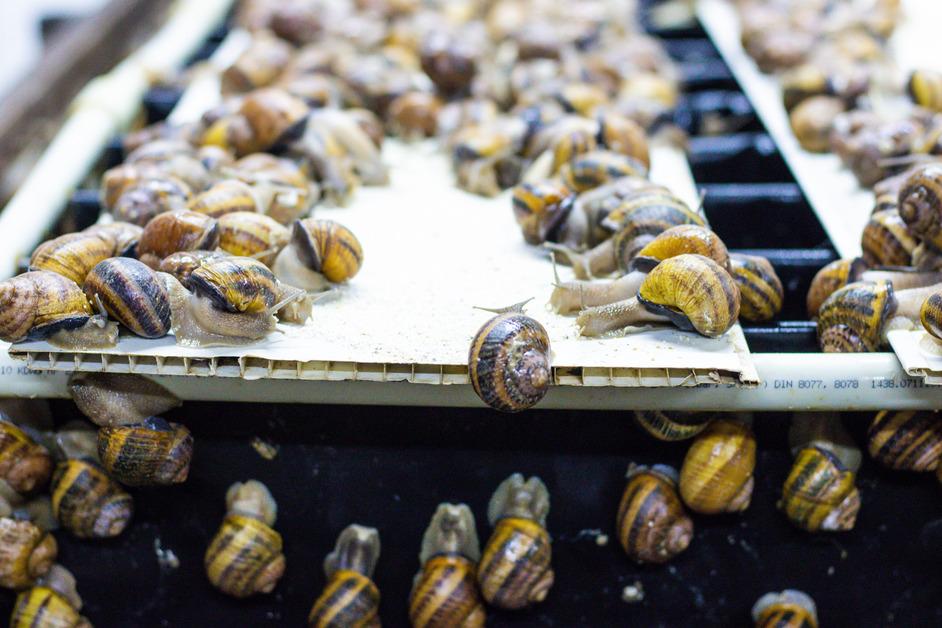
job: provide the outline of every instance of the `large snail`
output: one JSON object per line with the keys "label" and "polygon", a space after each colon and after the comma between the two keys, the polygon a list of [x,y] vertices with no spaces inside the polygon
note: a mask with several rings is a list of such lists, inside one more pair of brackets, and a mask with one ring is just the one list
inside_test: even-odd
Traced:
{"label": "large snail", "polygon": [[57,466],[50,485],[53,513],[60,524],[79,538],[109,538],[121,534],[130,522],[133,512],[133,499],[116,482],[109,478],[99,464],[90,459],[66,459]]}
{"label": "large snail", "polygon": [[77,592],[75,579],[70,572],[60,565],[56,564],[50,568],[49,572],[30,588],[20,593],[17,597],[10,621],[10,628],[34,628],[38,627],[61,628],[93,628],[89,620],[80,614],[83,603]]}
{"label": "large snail", "polygon": [[482,595],[488,604],[504,609],[519,609],[544,600],[554,582],[554,573],[551,566],[551,540],[544,523],[549,510],[549,493],[541,480],[535,476],[525,480],[519,472],[507,478],[497,489],[489,502],[488,519],[494,530],[486,545],[478,567],[477,576]]}
{"label": "large snail", "polygon": [[237,212],[257,212],[259,208],[251,186],[237,179],[226,179],[215,184],[205,191],[197,195],[190,200],[187,208],[192,211],[208,215],[214,218],[218,219],[224,215]]}
{"label": "large snail", "polygon": [[295,221],[292,226],[290,240],[278,255],[272,267],[275,274],[279,279],[287,284],[308,290],[323,290],[333,283],[343,283],[351,279],[358,273],[363,261],[363,252],[360,243],[349,229],[331,220],[306,219]]}
{"label": "large snail", "polygon": [[756,460],[756,441],[750,427],[744,421],[725,419],[712,421],[705,431],[698,435],[688,450],[681,469],[679,483],[680,494],[684,502],[690,509],[703,514],[744,511],[750,504],[754,481],[753,473]]}
{"label": "large snail", "polygon": [[937,468],[942,457],[942,417],[936,412],[910,411],[889,411],[883,410],[875,416],[868,430],[868,451],[873,458],[885,466],[894,469],[917,471],[931,471]]}
{"label": "large snail", "polygon": [[811,532],[849,530],[853,528],[860,505],[860,495],[854,484],[856,474],[847,468],[834,453],[822,447],[815,446],[802,449],[798,454],[782,490],[782,498],[777,505],[795,525]]}
{"label": "large snail", "polygon": [[159,338],[169,334],[171,327],[171,315],[170,298],[164,283],[152,269],[138,260],[120,257],[106,259],[98,263],[88,274],[84,283],[84,291],[89,300],[105,310],[109,316],[114,318],[136,335],[146,338]]}
{"label": "large snail", "polygon": [[486,613],[476,580],[477,564],[480,557],[479,545],[474,519],[469,507],[465,504],[442,503],[438,506],[424,535],[419,560],[421,567],[415,578],[409,601],[410,620],[414,628],[444,628],[452,626],[479,628],[484,626]]}
{"label": "large snail", "polygon": [[893,209],[888,209],[875,212],[871,217],[864,229],[862,236],[862,243],[863,257],[866,263],[871,266],[909,266],[918,244],[917,239],[913,237],[897,210]]}
{"label": "large snail", "polygon": [[31,521],[4,516],[0,518],[0,587],[21,589],[32,585],[49,571],[57,556],[58,547],[54,537]]}
{"label": "large snail", "polygon": [[655,411],[634,411],[635,422],[649,434],[658,440],[669,441],[678,441],[693,438],[704,430],[715,417],[712,413],[703,412]]}
{"label": "large snail", "polygon": [[187,210],[180,210],[172,212],[166,212],[154,217],[145,227],[138,243],[137,251],[139,259],[150,267],[156,268],[162,259],[175,252],[202,249],[210,250],[218,246],[219,236],[217,221],[209,215]]}
{"label": "large snail", "polygon": [[74,373],[69,379],[69,390],[72,399],[81,412],[98,426],[115,426],[139,424],[144,422],[147,418],[164,413],[180,405],[181,401],[163,386],[141,375],[105,373]]}
{"label": "large snail", "polygon": [[896,290],[929,286],[942,281],[942,273],[929,271],[920,271],[912,267],[896,268],[878,268],[868,269],[868,264],[860,257],[834,260],[820,269],[813,279],[807,295],[806,305],[809,317],[815,318],[823,302],[833,293],[846,285],[860,281],[875,282],[885,280],[891,283]]}
{"label": "large snail", "polygon": [[43,243],[36,248],[31,256],[29,269],[34,271],[43,270],[55,272],[81,285],[92,268],[100,262],[115,255],[115,243],[99,233],[78,232],[63,235]]}
{"label": "large snail", "polygon": [[740,305],[739,318],[746,321],[759,322],[771,320],[780,312],[783,306],[784,292],[782,284],[770,262],[766,258],[754,255],[733,254],[730,261],[730,273],[738,285],[740,294]]}
{"label": "large snail", "polygon": [[7,416],[0,412],[0,479],[14,491],[21,494],[30,494],[46,485],[53,471],[53,462],[48,450],[36,442],[25,432],[9,420]]}
{"label": "large snail", "polygon": [[335,548],[324,560],[324,571],[327,578],[327,584],[310,611],[307,622],[309,628],[328,628],[344,626],[359,627],[378,627],[380,623],[378,615],[380,593],[372,578],[380,552],[380,541],[377,529],[353,524],[343,530],[337,540]]}
{"label": "large snail", "polygon": [[751,610],[755,628],[818,628],[816,605],[810,596],[798,590],[787,589],[781,592],[770,592],[759,598]]}
{"label": "large snail", "polygon": [[631,559],[640,563],[664,563],[686,549],[693,537],[693,522],[686,513],[677,491],[678,476],[676,470],[669,466],[655,465],[651,468],[631,464],[628,469],[626,486],[620,502],[616,519],[616,528],[620,544]]}
{"label": "large snail", "polygon": [[469,377],[476,394],[488,405],[503,412],[517,412],[533,406],[545,396],[552,381],[551,351],[548,333],[539,322],[523,313],[526,301],[506,308],[490,310],[497,314],[480,328],[471,341],[468,361]]}
{"label": "large snail", "polygon": [[204,564],[209,581],[218,589],[234,597],[243,598],[259,593],[271,593],[284,572],[285,559],[282,549],[282,537],[272,527],[277,516],[277,505],[265,485],[255,480],[250,480],[244,483],[236,482],[228,490],[226,496],[227,513],[220,528],[205,553]]}
{"label": "large snail", "polygon": [[232,255],[252,257],[270,265],[289,239],[289,230],[269,216],[252,212],[233,212],[224,215],[218,219],[219,239],[219,248]]}
{"label": "large snail", "polygon": [[189,430],[181,424],[170,423],[159,417],[149,417],[139,424],[101,427],[98,432],[98,454],[102,464],[111,477],[128,486],[145,486],[174,484],[184,482],[187,478],[193,451],[193,438]]}

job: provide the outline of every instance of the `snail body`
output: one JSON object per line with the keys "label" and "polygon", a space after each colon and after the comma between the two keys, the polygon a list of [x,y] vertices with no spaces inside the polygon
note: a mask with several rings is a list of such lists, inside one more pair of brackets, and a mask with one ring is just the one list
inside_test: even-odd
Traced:
{"label": "snail body", "polygon": [[70,397],[82,413],[98,426],[115,426],[139,424],[144,422],[147,418],[164,413],[180,405],[181,401],[164,387],[141,375],[106,373],[78,373],[71,375],[69,382]]}
{"label": "snail body", "polygon": [[759,256],[735,254],[731,257],[731,274],[738,285],[740,293],[740,319],[755,322],[772,320],[782,309],[784,296],[783,286],[772,265],[766,258]]}
{"label": "snail body", "polygon": [[937,412],[907,411],[881,411],[874,418],[868,430],[868,451],[873,458],[885,466],[894,469],[916,471],[931,471],[936,469],[942,456],[942,419]]}
{"label": "snail body", "polygon": [[137,250],[139,259],[152,268],[156,268],[162,259],[176,252],[201,249],[212,250],[218,245],[219,237],[217,221],[208,215],[188,210],[180,210],[172,212],[166,212],[154,217],[145,227],[139,241]]}
{"label": "snail body", "polygon": [[344,529],[338,538],[335,549],[325,558],[324,569],[327,579],[327,585],[314,604],[309,614],[307,623],[310,628],[357,627],[379,628],[380,624],[378,613],[380,594],[372,578],[380,551],[379,535],[376,529],[353,524]]}
{"label": "snail body", "polygon": [[0,517],[0,587],[20,589],[33,585],[36,580],[48,572],[56,558],[58,547],[53,536],[30,521],[16,519],[8,517]]}
{"label": "snail body", "polygon": [[349,229],[331,220],[307,219],[295,221],[292,226],[289,244],[279,253],[272,267],[277,277],[282,281],[290,285],[309,290],[321,290],[327,287],[329,283],[343,283],[351,279],[358,273],[363,261],[362,247],[356,237]]}
{"label": "snail body", "polygon": [[152,269],[140,261],[129,258],[109,258],[98,263],[88,274],[84,283],[84,291],[90,302],[100,304],[110,316],[116,319],[136,335],[146,338],[159,338],[168,334],[171,328],[171,312],[169,296],[164,284]]}
{"label": "snail body", "polygon": [[253,257],[269,265],[289,239],[289,230],[269,216],[252,212],[233,212],[220,217],[218,221],[219,235],[219,248],[235,256]]}
{"label": "snail body", "polygon": [[71,459],[58,464],[53,475],[51,487],[53,513],[60,524],[79,538],[109,538],[121,534],[129,523],[133,513],[133,499],[117,483],[110,479],[96,463],[85,460]]}
{"label": "snail body", "polygon": [[20,428],[8,420],[4,415],[0,415],[0,479],[16,492],[22,494],[29,494],[46,485],[52,473],[53,461],[46,448],[38,444]]}
{"label": "snail body", "polygon": [[510,307],[495,311],[496,315],[478,330],[471,343],[468,362],[469,377],[476,394],[489,406],[502,412],[517,412],[533,406],[544,397],[550,385],[552,375],[549,337],[545,329],[538,321],[523,314],[524,302]]}
{"label": "snail body", "polygon": [[693,522],[686,514],[677,492],[677,472],[673,468],[657,465],[651,468],[632,464],[628,469],[627,482],[619,505],[616,521],[619,542],[629,557],[639,563],[663,563],[685,550],[693,537]]}
{"label": "snail body", "polygon": [[703,431],[713,419],[713,414],[702,412],[691,412],[635,411],[634,416],[637,424],[641,426],[646,432],[658,440],[669,441],[685,440],[694,437]]}
{"label": "snail body", "polygon": [[705,431],[698,435],[687,452],[680,474],[679,487],[682,500],[691,510],[703,514],[713,514],[742,511],[749,507],[754,483],[753,473],[756,459],[756,443],[751,428],[739,421],[720,419],[712,422]]}
{"label": "snail body", "polygon": [[96,264],[114,255],[114,243],[95,233],[78,232],[63,235],[45,242],[36,248],[30,259],[30,270],[36,271],[41,270],[55,272],[73,281],[79,285],[83,284],[87,275]]}
{"label": "snail body", "polygon": [[782,497],[778,505],[793,524],[810,532],[849,530],[853,528],[860,506],[860,495],[854,484],[855,472],[846,469],[834,453],[820,447],[806,447],[799,452],[782,489]]}
{"label": "snail body", "polygon": [[113,478],[128,486],[145,486],[174,484],[184,482],[187,478],[193,450],[193,438],[189,430],[183,425],[168,422],[158,417],[149,417],[143,423],[136,425],[101,427],[98,432],[98,454],[103,466]]}
{"label": "snail body", "polygon": [[768,593],[762,596],[753,606],[752,613],[755,628],[818,628],[818,622],[816,606],[811,597],[801,591],[788,589],[778,593]]}
{"label": "snail body", "polygon": [[93,628],[88,619],[81,615],[82,601],[76,590],[75,580],[70,572],[56,563],[33,587],[21,592],[17,597],[10,621],[10,628]]}
{"label": "snail body", "polygon": [[549,494],[540,478],[533,477],[525,481],[522,475],[514,474],[502,483],[495,492],[489,503],[488,518],[494,529],[478,565],[477,577],[482,595],[488,604],[504,609],[519,609],[543,601],[554,583],[554,573],[551,566],[551,541],[545,526],[545,518],[549,509]]}

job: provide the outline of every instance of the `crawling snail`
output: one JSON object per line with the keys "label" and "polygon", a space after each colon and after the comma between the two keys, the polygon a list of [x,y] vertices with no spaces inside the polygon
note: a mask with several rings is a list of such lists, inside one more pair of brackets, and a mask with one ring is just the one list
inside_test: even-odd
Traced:
{"label": "crawling snail", "polygon": [[98,431],[98,454],[103,466],[111,477],[128,486],[145,486],[174,484],[184,482],[187,478],[193,451],[193,437],[186,427],[177,423],[170,423],[159,417],[149,417],[139,424],[101,427]]}
{"label": "crawling snail", "polygon": [[51,487],[53,513],[61,525],[79,538],[110,538],[120,535],[130,522],[133,512],[133,498],[107,475],[98,463],[89,458],[70,458],[58,464],[52,478]]}
{"label": "crawling snail", "polygon": [[226,496],[227,513],[219,530],[206,551],[204,564],[209,581],[221,591],[234,597],[243,598],[259,593],[271,593],[284,572],[285,559],[282,549],[282,537],[272,527],[277,515],[277,505],[265,485],[255,480],[250,480],[244,483],[236,482],[228,490]]}
{"label": "crawling snail", "polygon": [[692,438],[702,432],[713,419],[714,414],[703,412],[668,412],[656,410],[652,411],[634,411],[635,422],[642,427],[646,432],[658,440],[667,441],[677,441]]}
{"label": "crawling snail", "polygon": [[815,446],[802,449],[798,454],[782,490],[782,496],[777,505],[793,524],[810,532],[849,530],[853,528],[860,505],[860,495],[854,484],[856,474],[845,467],[837,455],[822,447]]}
{"label": "crawling snail", "polygon": [[636,297],[583,310],[576,321],[582,335],[597,336],[610,331],[640,324],[669,322],[684,330],[694,331],[706,337],[719,337],[736,323],[740,306],[740,295],[738,285],[724,268],[709,258],[694,254],[682,254],[660,262],[644,279]]}
{"label": "crawling snail", "polygon": [[62,628],[93,628],[89,620],[80,614],[83,603],[77,592],[75,579],[70,572],[60,565],[55,563],[49,570],[34,586],[20,593],[17,597],[10,621],[10,628],[34,628],[39,627]]}
{"label": "crawling snail", "polygon": [[894,469],[916,471],[931,471],[936,469],[942,456],[942,417],[936,412],[910,411],[889,411],[883,410],[875,416],[868,430],[868,451],[873,458],[885,466]]}
{"label": "crawling snail", "polygon": [[48,450],[33,440],[27,433],[10,421],[6,415],[0,413],[0,479],[14,491],[20,494],[29,494],[43,487],[48,483],[53,467],[53,462]]}
{"label": "crawling snail", "polygon": [[639,563],[664,563],[686,549],[693,537],[693,523],[686,513],[677,492],[678,477],[675,468],[663,465],[655,465],[651,468],[630,464],[627,475],[627,483],[620,502],[616,519],[616,527],[619,541],[629,558]]}
{"label": "crawling snail", "polygon": [[801,591],[791,589],[787,589],[779,593],[771,592],[759,598],[751,610],[755,628],[818,628],[818,623],[816,607],[812,598]]}
{"label": "crawling snail", "polygon": [[150,417],[162,414],[180,405],[181,401],[163,386],[141,375],[105,373],[73,373],[69,380],[69,391],[72,399],[80,411],[94,423],[99,426],[118,426],[140,424]]}
{"label": "crawling snail", "polygon": [[730,273],[738,285],[740,293],[740,304],[739,319],[754,322],[768,321],[775,317],[782,310],[784,294],[783,286],[772,265],[766,258],[754,255],[732,254],[730,261]]}
{"label": "crawling snail", "polygon": [[315,219],[295,220],[292,225],[290,239],[275,260],[272,269],[280,281],[307,290],[323,290],[333,283],[343,283],[351,279],[358,273],[363,261],[362,247],[354,234],[347,228],[331,220]]}
{"label": "crawling snail", "polygon": [[741,420],[719,419],[711,422],[704,432],[698,435],[688,450],[681,469],[679,483],[680,494],[684,502],[691,510],[703,514],[744,511],[750,504],[754,482],[753,474],[756,458],[756,441],[750,427]]}
{"label": "crawling snail", "polygon": [[89,300],[105,310],[109,316],[117,320],[135,334],[145,338],[160,338],[168,334],[171,328],[171,315],[170,298],[164,283],[152,269],[140,261],[129,258],[109,258],[98,263],[88,274],[84,283],[84,291]]}
{"label": "crawling snail", "polygon": [[31,521],[9,517],[0,517],[0,587],[20,589],[34,585],[37,579],[47,574],[56,559],[58,547],[54,537]]}
{"label": "crawling snail", "polygon": [[336,626],[379,626],[378,612],[380,600],[380,593],[372,578],[380,552],[380,541],[378,531],[374,528],[352,524],[343,530],[337,540],[335,548],[325,559],[324,564],[327,585],[315,602],[308,616],[307,625],[312,628],[328,628]]}
{"label": "crawling snail", "polygon": [[252,212],[234,212],[226,214],[218,219],[219,239],[219,248],[232,255],[252,257],[270,265],[289,239],[289,230],[269,216]]}
{"label": "crawling snail", "polygon": [[871,266],[908,266],[918,245],[917,239],[912,236],[905,223],[896,209],[889,209],[875,212],[871,217],[864,229],[862,236],[863,257],[866,263]]}
{"label": "crawling snail", "polygon": [[481,327],[472,339],[468,359],[469,377],[476,394],[489,406],[502,412],[517,412],[532,407],[544,397],[550,385],[552,376],[550,341],[546,330],[539,322],[523,313],[526,301],[506,308],[487,310],[497,314]]}
{"label": "crawling snail", "polygon": [[484,549],[477,571],[478,581],[482,595],[488,604],[503,609],[520,609],[544,600],[553,584],[554,573],[551,567],[551,541],[544,524],[549,510],[549,494],[543,482],[536,475],[525,481],[521,474],[517,473],[507,478],[497,489],[489,502],[488,519],[494,530]]}
{"label": "crawling snail", "polygon": [[474,519],[469,507],[465,504],[442,503],[438,506],[424,535],[419,560],[421,567],[415,578],[409,601],[410,622],[414,628],[429,628],[459,626],[470,628],[479,628],[485,625],[486,612],[476,581],[477,563],[481,555]]}

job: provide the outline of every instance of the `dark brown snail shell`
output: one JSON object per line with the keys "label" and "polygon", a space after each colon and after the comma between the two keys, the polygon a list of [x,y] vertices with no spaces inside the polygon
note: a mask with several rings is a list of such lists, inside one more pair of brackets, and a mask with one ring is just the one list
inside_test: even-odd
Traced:
{"label": "dark brown snail shell", "polygon": [[128,486],[146,486],[174,484],[184,482],[187,478],[193,451],[193,438],[189,430],[181,424],[168,422],[158,417],[150,417],[141,424],[135,425],[101,427],[98,432],[98,454],[102,464],[111,477]]}
{"label": "dark brown snail shell", "polygon": [[146,338],[159,338],[168,334],[171,328],[171,313],[169,297],[164,284],[150,267],[137,260],[129,258],[110,258],[98,263],[85,278],[84,290],[90,302],[101,305],[110,316],[116,319],[136,335]]}
{"label": "dark brown snail shell", "polygon": [[4,416],[0,416],[0,478],[16,492],[22,494],[29,494],[45,486],[48,482],[53,470],[53,461],[46,448],[38,444],[20,428],[8,420]]}
{"label": "dark brown snail shell", "polygon": [[133,513],[133,499],[119,485],[109,478],[97,464],[89,461],[72,459],[62,462],[57,466],[52,479],[51,488],[53,513],[61,525],[79,538],[109,538],[121,534],[129,523]]}

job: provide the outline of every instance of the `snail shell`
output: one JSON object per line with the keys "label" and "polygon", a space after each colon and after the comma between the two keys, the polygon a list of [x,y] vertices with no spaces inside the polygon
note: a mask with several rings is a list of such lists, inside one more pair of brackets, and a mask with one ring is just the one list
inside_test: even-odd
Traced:
{"label": "snail shell", "polygon": [[141,424],[135,425],[101,427],[98,432],[98,454],[103,466],[114,479],[128,486],[146,486],[182,483],[187,479],[193,451],[193,438],[189,430],[181,424],[168,422],[158,417],[150,417]]}
{"label": "snail shell", "polygon": [[352,278],[358,273],[363,261],[363,252],[360,243],[350,230],[336,222],[329,220],[306,219],[295,221],[292,226],[290,244],[280,253],[275,261],[273,268],[279,279],[291,285],[313,290],[324,288],[324,280],[334,283],[342,283]]}
{"label": "snail shell", "polygon": [[606,112],[598,117],[599,125],[598,141],[601,145],[614,152],[630,156],[642,164],[646,169],[650,169],[650,155],[648,142],[643,128],[631,118],[612,112]]}
{"label": "snail shell", "polygon": [[899,214],[908,227],[910,233],[937,251],[942,249],[942,166],[935,164],[929,164],[916,169],[902,186],[899,193]]}
{"label": "snail shell", "polygon": [[667,441],[678,441],[692,438],[702,432],[713,419],[713,414],[705,412],[667,412],[656,410],[652,411],[635,411],[634,416],[636,421],[645,431],[658,440]]}
{"label": "snail shell", "polygon": [[800,591],[787,589],[779,593],[768,593],[762,596],[753,607],[752,616],[756,628],[818,628],[818,623],[816,607],[811,597]]}
{"label": "snail shell", "polygon": [[79,610],[74,607],[67,597],[51,588],[44,586],[35,586],[20,593],[17,597],[10,623],[10,628],[33,628],[37,627],[62,628],[92,628],[92,624],[84,617],[80,615]]}
{"label": "snail shell", "polygon": [[860,506],[860,495],[854,484],[855,474],[845,468],[833,453],[818,447],[811,447],[800,450],[782,489],[782,497],[778,505],[792,523],[810,532],[822,530],[831,531],[849,530],[853,528]]}
{"label": "snail shell", "polygon": [[352,524],[345,529],[338,538],[334,551],[327,556],[324,567],[328,582],[324,590],[315,602],[308,616],[308,626],[312,628],[327,628],[343,626],[363,626],[378,627],[380,623],[378,613],[380,598],[379,590],[371,578],[380,552],[379,536],[376,529]]}
{"label": "snail shell", "polygon": [[153,268],[157,267],[161,259],[179,251],[188,251],[200,249],[212,250],[218,245],[219,237],[217,221],[210,216],[188,210],[180,210],[172,212],[165,212],[153,218],[145,227],[138,244],[138,257],[145,263]]}
{"label": "snail shell", "polygon": [[53,475],[51,487],[53,513],[60,524],[79,538],[109,538],[119,535],[127,526],[133,514],[133,498],[115,482],[109,478],[97,464],[84,460],[72,459],[59,463]]}
{"label": "snail shell", "polygon": [[553,233],[566,219],[572,210],[575,197],[571,190],[559,180],[550,179],[531,183],[525,181],[514,188],[512,200],[515,218],[522,231],[525,241],[530,244],[539,244],[549,240],[555,240]]}
{"label": "snail shell", "polygon": [[597,141],[595,131],[585,128],[574,128],[565,132],[555,140],[552,149],[551,175],[557,173],[563,165],[568,164],[577,157],[597,150]]}
{"label": "snail shell", "polygon": [[911,75],[907,84],[907,91],[913,102],[922,107],[936,111],[942,111],[942,74],[929,70],[922,69],[914,71]]}
{"label": "snail shell", "polygon": [[223,257],[218,259],[204,260],[201,266],[190,274],[188,287],[196,293],[209,298],[213,305],[220,310],[241,313],[259,313],[269,311],[276,302],[279,289],[277,280],[270,270],[262,263],[254,259],[245,257]]}
{"label": "snail shell", "polygon": [[45,242],[36,248],[31,257],[29,269],[33,271],[44,270],[58,273],[80,285],[84,282],[86,276],[96,264],[114,255],[114,243],[106,238],[94,233],[79,232],[66,234]]}
{"label": "snail shell", "polygon": [[[670,194],[640,195],[627,199],[609,214],[603,221],[603,226],[615,227],[615,233],[611,239],[617,268],[624,272],[629,270],[631,262],[643,247],[653,241],[655,237],[674,226],[683,225],[691,225],[704,226],[704,220],[700,215],[690,210],[686,203]],[[706,252],[723,256],[708,242]],[[651,258],[656,254],[652,251],[648,251]],[[645,269],[643,260],[639,269]],[[666,239],[662,244],[669,244]],[[649,262],[648,267],[653,267]]]}
{"label": "snail shell", "polygon": [[33,585],[37,579],[47,573],[56,559],[58,547],[53,536],[39,528],[33,522],[14,519],[9,517],[0,517],[0,586],[7,588],[20,589]]}
{"label": "snail shell", "polygon": [[216,147],[239,156],[250,154],[260,149],[254,130],[246,117],[238,113],[230,113],[220,117],[209,124],[199,141],[202,147]]}
{"label": "snail shell", "polygon": [[596,150],[579,156],[560,168],[560,175],[563,181],[573,190],[580,193],[600,186],[615,179],[628,176],[646,176],[647,170],[644,164],[630,156],[610,151]]}
{"label": "snail shell", "polygon": [[557,92],[556,99],[566,111],[578,113],[583,116],[591,116],[598,107],[609,103],[608,94],[600,86],[582,82],[573,82],[565,85]]}
{"label": "snail shell", "polygon": [[254,152],[267,150],[277,143],[301,133],[310,109],[302,100],[281,89],[273,88],[252,91],[243,98],[239,112],[248,122],[252,130]]}
{"label": "snail shell", "polygon": [[85,278],[84,291],[90,301],[101,305],[109,315],[124,325],[136,335],[146,338],[159,338],[168,334],[171,328],[171,313],[169,296],[163,283],[152,269],[141,262],[130,258],[110,258],[98,263]]}
{"label": "snail shell", "polygon": [[293,47],[285,41],[266,31],[253,34],[252,43],[222,74],[222,91],[226,94],[247,92],[273,83],[282,72],[286,64],[290,62],[294,53]]}
{"label": "snail shell", "polygon": [[920,319],[924,328],[929,334],[937,339],[942,340],[942,293],[936,292],[926,298],[920,308]]}
{"label": "snail shell", "polygon": [[807,295],[806,305],[809,318],[816,318],[821,305],[833,292],[849,283],[856,282],[867,266],[863,259],[859,258],[833,260],[818,271],[813,279]]}
{"label": "snail shell", "polygon": [[185,251],[174,253],[162,259],[158,267],[158,271],[167,273],[174,276],[181,284],[186,285],[192,272],[203,264],[204,261],[218,259],[227,256],[226,252],[217,251],[195,250],[197,251]]}
{"label": "snail shell", "polygon": [[247,184],[236,179],[228,179],[216,183],[208,189],[192,198],[188,205],[188,210],[208,215],[217,219],[226,214],[237,212],[257,212],[259,208],[251,187]]}
{"label": "snail shell", "polygon": [[518,412],[533,406],[544,397],[551,383],[550,344],[548,334],[540,323],[522,313],[523,303],[502,310],[479,329],[471,343],[469,354],[469,377],[476,394],[489,406],[502,412]]}
{"label": "snail shell", "polygon": [[31,271],[0,282],[0,339],[9,342],[14,342],[29,338],[45,338],[59,331],[76,329],[88,322],[92,314],[91,306],[81,289],[75,282],[56,273],[45,271]]}
{"label": "snail shell", "polygon": [[896,308],[896,301],[891,283],[887,281],[855,282],[836,291],[823,302],[818,313],[818,336],[819,344],[824,352],[873,352],[883,345],[882,333],[885,322]]}
{"label": "snail shell", "polygon": [[422,69],[444,95],[458,95],[469,87],[477,71],[474,46],[462,38],[442,32],[434,32],[422,43],[420,60]]}
{"label": "snail shell", "polygon": [[489,504],[488,518],[494,528],[478,566],[477,577],[482,595],[488,604],[503,609],[519,609],[544,600],[553,584],[554,573],[551,567],[551,540],[545,528],[545,518],[549,509],[549,496],[546,487],[538,477],[532,477],[525,482],[522,475],[514,474],[502,483],[495,492]]}
{"label": "snail shell", "polygon": [[141,375],[105,373],[74,373],[69,380],[69,389],[72,399],[80,411],[94,423],[99,426],[113,426],[139,424],[143,422],[149,417],[162,414],[180,405],[181,401],[173,394],[161,385]]}
{"label": "snail shell", "polygon": [[393,134],[408,139],[419,139],[425,137],[431,137],[436,134],[438,117],[442,104],[441,100],[433,94],[416,91],[412,91],[397,97],[390,103],[387,113],[390,129]]}
{"label": "snail shell", "polygon": [[115,221],[107,224],[97,224],[87,228],[82,233],[96,235],[108,241],[111,246],[111,256],[122,256],[135,257],[138,240],[143,232],[143,227],[126,222]]}
{"label": "snail shell", "polygon": [[126,222],[142,227],[146,225],[154,218],[162,213],[183,209],[192,195],[192,190],[185,182],[173,176],[157,172],[152,172],[139,182],[125,189],[113,206],[109,206],[114,220]]}
{"label": "snail shell", "polygon": [[741,298],[739,317],[744,320],[755,322],[768,321],[775,317],[782,309],[784,296],[783,286],[772,265],[766,258],[760,256],[736,254],[731,257],[731,274],[738,284]]}
{"label": "snail shell", "polygon": [[863,230],[862,241],[863,257],[868,266],[909,266],[918,242],[910,233],[897,210],[883,210],[874,213]]}
{"label": "snail shell", "polygon": [[52,472],[53,464],[52,459],[46,448],[38,444],[19,427],[0,415],[0,479],[16,492],[22,494],[28,494],[46,485]]}
{"label": "snail shell", "polygon": [[233,165],[232,172],[239,179],[252,187],[254,197],[259,206],[259,211],[273,218],[283,225],[288,225],[306,213],[319,192],[316,186],[312,184],[298,166],[286,159],[282,159],[266,153],[248,154]]}
{"label": "snail shell", "polygon": [[751,429],[742,422],[724,419],[712,421],[707,429],[696,438],[686,454],[680,474],[679,486],[682,499],[690,509],[702,514],[713,514],[742,511],[749,507],[754,483],[753,473],[756,459],[756,442]]}
{"label": "snail shell", "polygon": [[868,431],[868,450],[873,458],[885,466],[894,469],[914,471],[931,471],[936,469],[942,456],[942,419],[937,412],[907,411],[880,411],[873,420]]}
{"label": "snail shell", "polygon": [[792,110],[789,118],[791,127],[802,148],[812,152],[826,152],[830,146],[829,136],[835,118],[845,110],[845,104],[841,99],[829,96],[818,95],[808,98],[800,103]]}
{"label": "snail shell", "polygon": [[724,268],[730,268],[730,260],[727,248],[720,238],[712,230],[697,224],[681,224],[664,230],[632,256],[628,265],[628,270],[639,270],[643,272],[648,272],[665,259],[686,253],[703,255],[712,259]]}
{"label": "snail shell", "polygon": [[639,563],[664,563],[687,548],[693,536],[693,522],[686,514],[677,492],[677,472],[673,468],[660,465],[649,468],[632,464],[629,468],[627,476],[628,481],[621,499],[616,520],[616,527],[620,544],[631,559]]}
{"label": "snail shell", "polygon": [[272,218],[261,214],[250,212],[237,212],[224,215],[218,219],[219,236],[219,248],[233,255],[238,256],[254,257],[266,264],[270,264],[289,239],[289,230]]}

